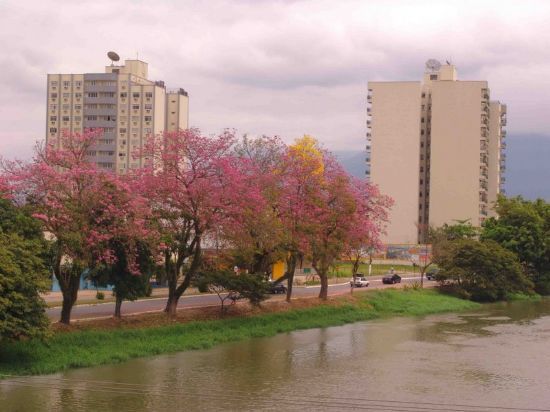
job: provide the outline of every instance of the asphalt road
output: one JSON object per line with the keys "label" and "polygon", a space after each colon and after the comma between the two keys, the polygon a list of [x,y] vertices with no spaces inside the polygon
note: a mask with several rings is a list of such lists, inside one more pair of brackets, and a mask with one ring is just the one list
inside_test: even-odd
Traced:
{"label": "asphalt road", "polygon": [[[112,317],[115,305],[113,301],[108,303],[77,305],[73,307],[71,319],[75,320],[85,320]],[[122,306],[122,315],[128,315],[162,311],[165,307],[167,299],[166,297],[146,299],[131,302],[124,302]],[[218,296],[209,294],[182,296],[179,301],[178,310],[189,308],[208,306],[216,306],[220,304]],[[316,296],[319,292],[320,286],[302,287],[293,286],[293,297],[299,297]],[[335,295],[349,293],[350,288],[349,283],[334,285],[329,285],[329,295]],[[399,285],[382,285],[382,276],[374,276],[369,278],[370,282],[369,289],[397,286]],[[60,306],[47,309],[47,314],[51,320],[55,321],[59,320],[61,310]],[[403,275],[401,285],[420,280],[420,277]],[[284,295],[272,295],[271,299],[284,299]],[[429,285],[433,283],[425,279],[425,284]]]}

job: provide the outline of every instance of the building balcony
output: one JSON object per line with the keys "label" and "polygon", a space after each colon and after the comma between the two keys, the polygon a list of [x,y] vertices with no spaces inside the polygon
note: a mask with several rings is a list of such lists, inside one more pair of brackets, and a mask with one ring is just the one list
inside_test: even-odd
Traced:
{"label": "building balcony", "polygon": [[117,86],[115,85],[111,85],[97,84],[95,85],[85,85],[84,90],[86,92],[116,92],[117,90]]}
{"label": "building balcony", "polygon": [[502,141],[500,147],[501,149],[505,150],[507,146],[506,142]]}

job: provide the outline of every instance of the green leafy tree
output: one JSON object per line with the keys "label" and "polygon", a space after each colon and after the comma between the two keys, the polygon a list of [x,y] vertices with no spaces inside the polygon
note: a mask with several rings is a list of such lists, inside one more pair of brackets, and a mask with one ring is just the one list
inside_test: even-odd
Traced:
{"label": "green leafy tree", "polygon": [[500,197],[497,202],[496,207],[499,218],[491,218],[486,221],[480,238],[494,240],[507,249],[517,254],[527,274],[533,280],[537,292],[543,294],[550,294],[550,204],[541,199],[534,201],[529,201],[519,197],[510,198]]}
{"label": "green leafy tree", "polygon": [[457,239],[446,242],[441,251],[434,260],[441,269],[437,276],[438,281],[444,286],[467,298],[478,301],[494,301],[506,299],[512,293],[532,293],[533,283],[525,276],[517,256],[512,252],[504,248],[494,241],[480,241],[472,239]]}
{"label": "green leafy tree", "polygon": [[49,275],[45,264],[47,257],[47,244],[43,237],[39,222],[31,216],[29,210],[24,207],[18,207],[9,199],[0,197],[0,340],[15,340],[23,338],[46,337],[49,323],[44,311],[45,304],[39,293],[46,291],[50,285]]}
{"label": "green leafy tree", "polygon": [[257,306],[266,299],[269,286],[265,277],[255,274],[237,274],[231,271],[207,270],[200,273],[196,281],[199,290],[207,291],[217,294],[220,300],[222,315],[226,312],[228,302],[233,303],[240,299],[247,299],[252,305]]}
{"label": "green leafy tree", "polygon": [[43,252],[43,244],[38,240],[25,239],[14,233],[0,233],[0,340],[17,340],[23,338],[44,338],[47,334],[49,322],[45,314],[45,304],[39,293],[47,291],[49,283],[47,269],[41,256]]}
{"label": "green leafy tree", "polygon": [[[111,249],[115,252],[116,260],[111,264],[104,264],[94,268],[90,277],[95,284],[101,286],[112,285],[115,298],[115,311],[114,315],[117,319],[121,317],[121,308],[123,301],[127,300],[132,301],[151,294],[151,288],[149,280],[155,269],[155,263],[150,249],[145,242],[137,242],[137,244],[130,247],[120,240],[112,241]],[[129,250],[132,250],[132,258],[130,262],[128,256]],[[137,271],[132,269],[130,265],[138,265]]]}

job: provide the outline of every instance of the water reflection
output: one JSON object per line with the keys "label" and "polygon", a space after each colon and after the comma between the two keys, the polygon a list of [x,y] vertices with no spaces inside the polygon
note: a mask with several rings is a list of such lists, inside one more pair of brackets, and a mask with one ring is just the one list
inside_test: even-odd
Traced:
{"label": "water reflection", "polygon": [[0,385],[0,409],[8,411],[87,411],[91,410],[142,411],[184,410],[189,411],[234,410],[335,410],[369,408],[373,410],[449,410],[450,405],[461,405],[459,410],[488,410],[481,406],[533,407],[543,408],[550,403],[547,385],[550,380],[550,300],[538,302],[521,302],[492,305],[474,313],[441,315],[415,319],[396,319],[353,324],[340,327],[303,331],[223,345],[210,350],[189,352],[136,360],[117,365],[69,371],[61,374],[8,381]]}

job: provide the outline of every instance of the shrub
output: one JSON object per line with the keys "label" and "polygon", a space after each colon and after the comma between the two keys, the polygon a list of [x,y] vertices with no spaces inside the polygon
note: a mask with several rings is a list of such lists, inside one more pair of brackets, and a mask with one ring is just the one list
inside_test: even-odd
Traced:
{"label": "shrub", "polygon": [[519,293],[532,293],[534,284],[525,276],[517,256],[493,241],[479,241],[471,239],[457,239],[446,243],[444,252],[438,255],[437,263],[441,270],[436,278],[446,290],[450,290],[462,297],[467,297],[476,301],[494,301],[506,299],[510,294]]}

